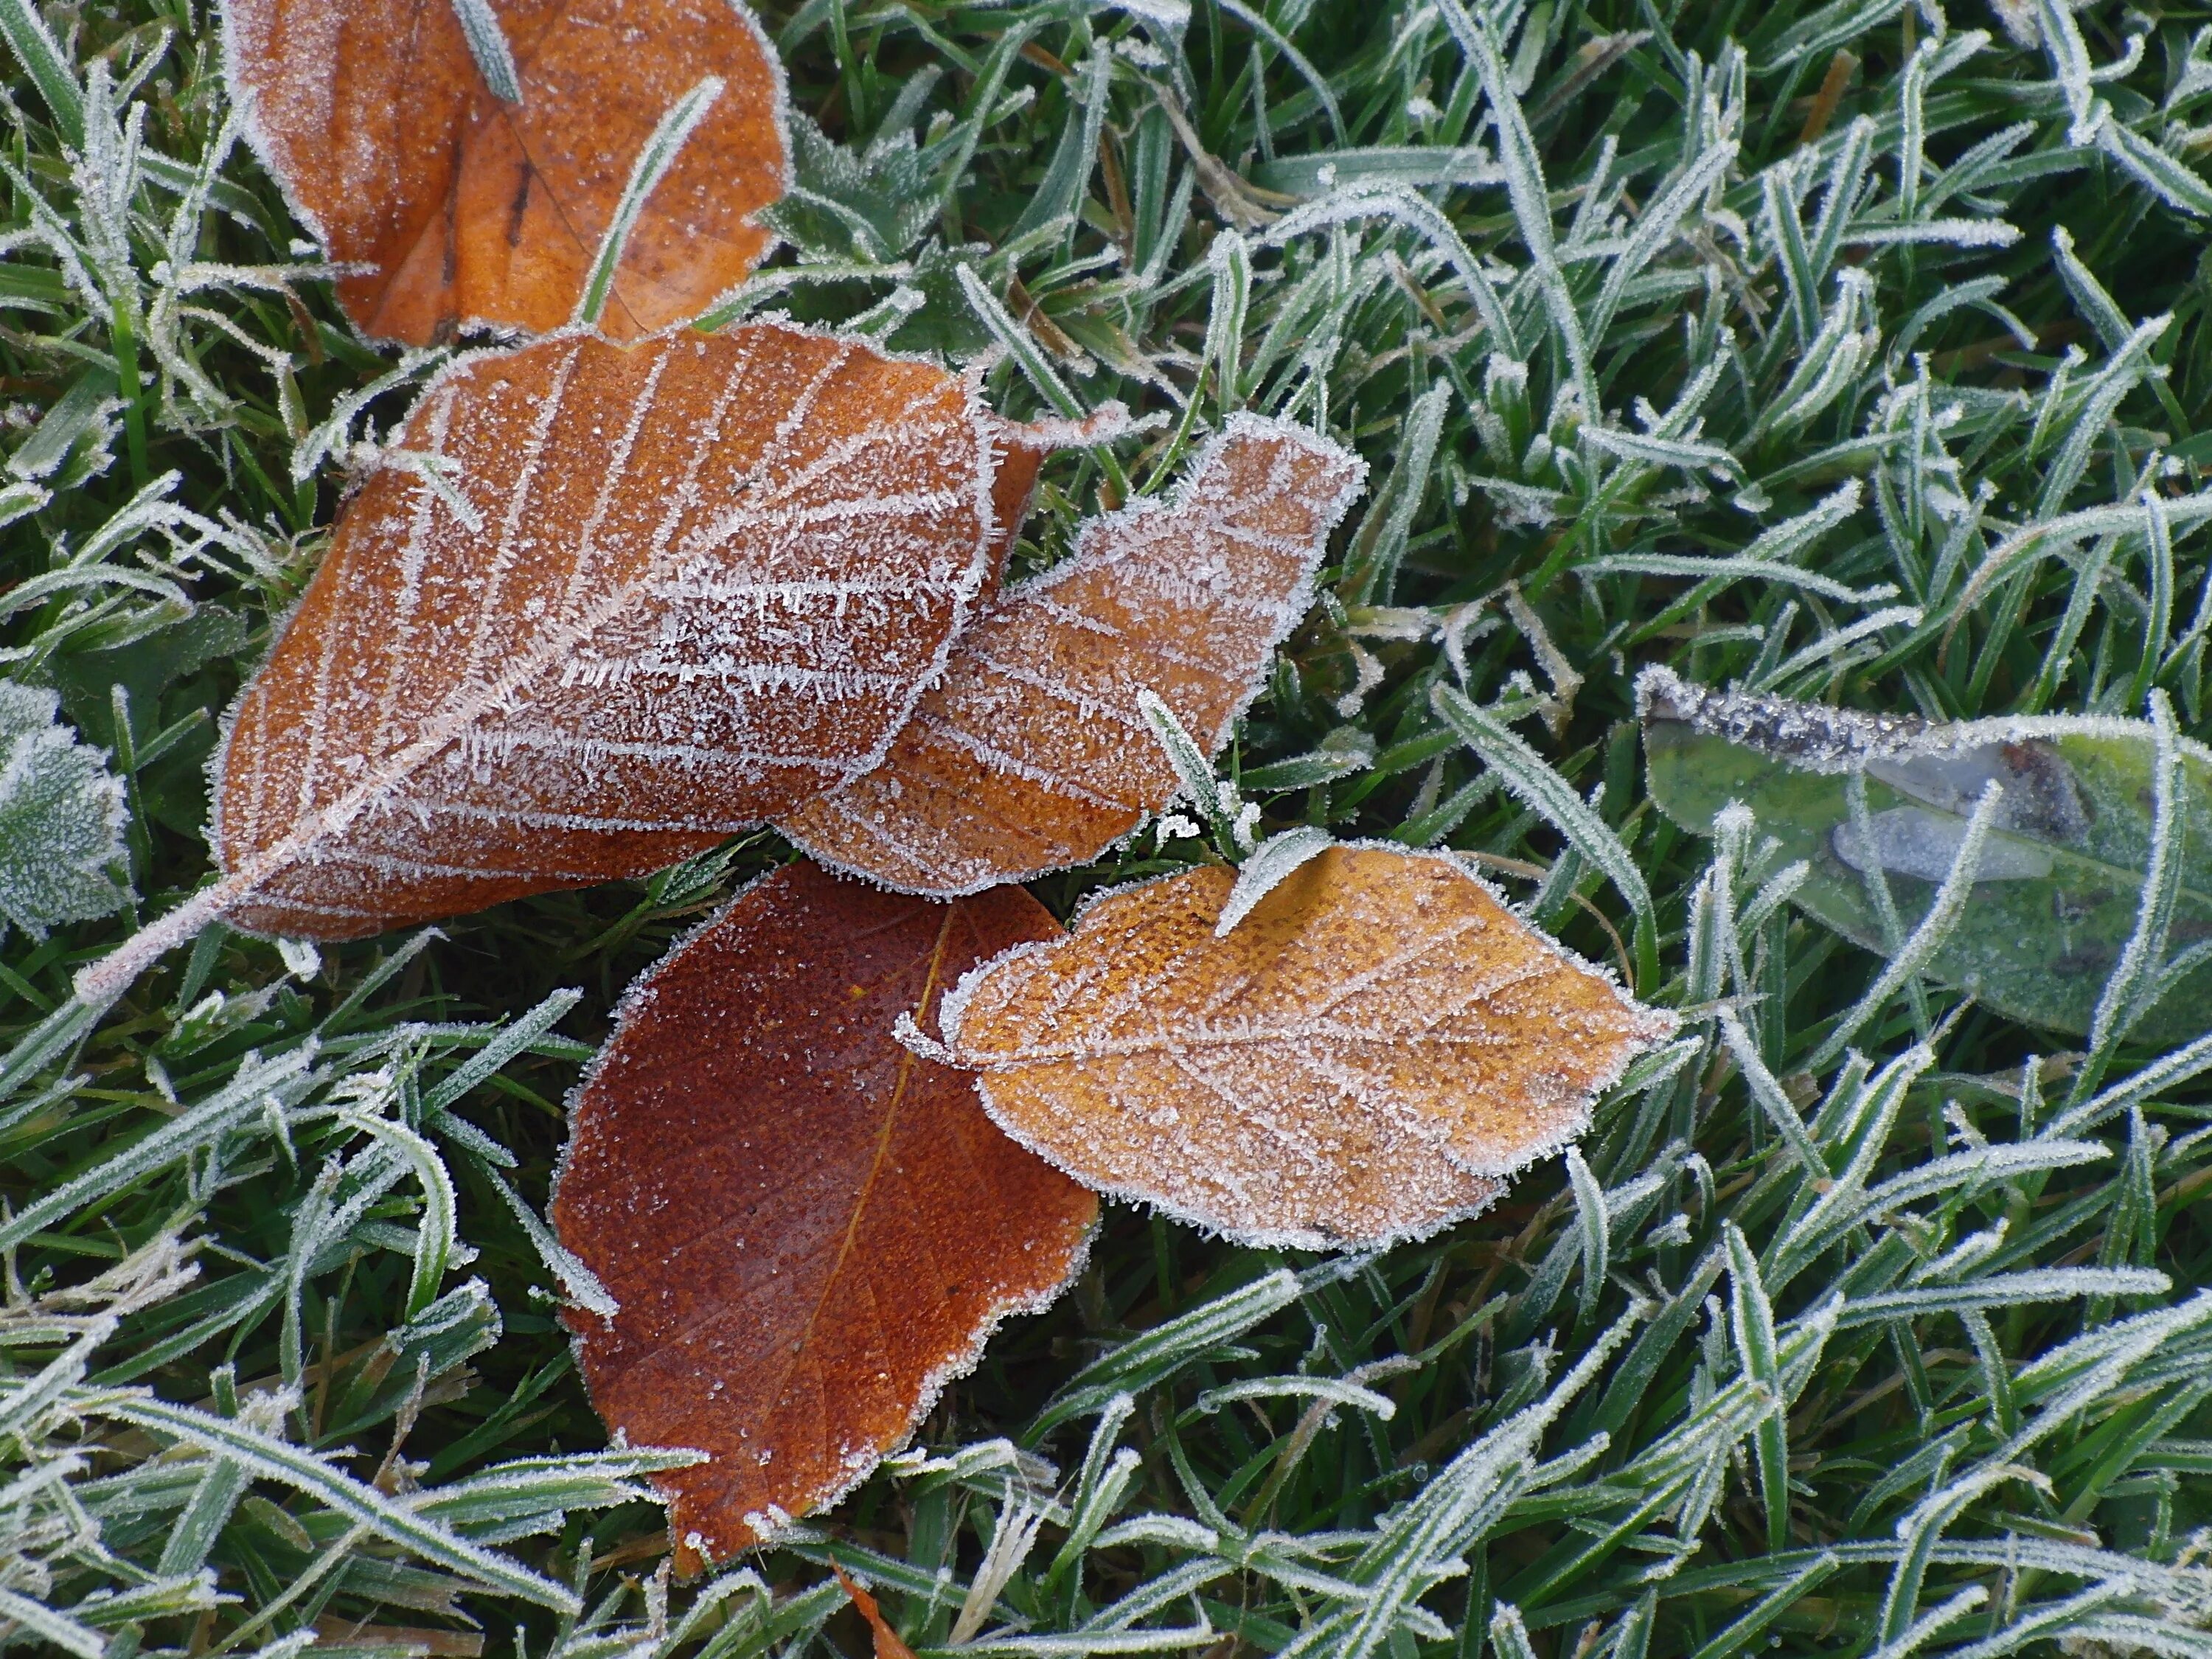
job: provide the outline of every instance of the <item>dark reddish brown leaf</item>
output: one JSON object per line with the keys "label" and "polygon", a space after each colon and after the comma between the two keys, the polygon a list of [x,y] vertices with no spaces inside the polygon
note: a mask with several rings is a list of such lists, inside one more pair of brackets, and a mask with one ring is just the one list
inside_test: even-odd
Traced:
{"label": "dark reddish brown leaf", "polygon": [[[960,380],[850,341],[765,323],[712,337],[678,331],[624,349],[580,332],[458,361],[434,380],[395,441],[398,453],[353,499],[306,597],[234,710],[219,763],[214,840],[226,878],[94,969],[89,995],[112,989],[215,914],[252,931],[337,939],[478,908],[526,893],[647,872],[792,806],[873,763],[939,665],[982,580],[992,543],[990,432]],[[422,478],[423,457],[443,457],[475,528]]]}
{"label": "dark reddish brown leaf", "polygon": [[1170,800],[1179,780],[1137,710],[1138,692],[1155,690],[1211,754],[1222,747],[1276,647],[1303,615],[1329,533],[1357,495],[1364,469],[1356,458],[1303,428],[1243,416],[1200,459],[1174,501],[1152,501],[1087,524],[1072,557],[1042,578],[1006,592],[960,640],[945,678],[927,692],[878,768],[779,820],[779,828],[819,859],[900,890],[947,897],[1094,859]]}
{"label": "dark reddish brown leaf", "polygon": [[1639,1006],[1616,984],[1518,917],[1452,857],[1387,846],[1337,847],[1294,869],[1224,937],[1216,929],[1236,878],[1218,866],[1108,890],[1084,908],[1070,936],[1014,949],[965,979],[945,1005],[945,1034],[957,1063],[975,1068],[987,1108],[999,1125],[1080,1181],[1252,1243],[1310,1248],[1379,1244],[1432,1231],[1487,1203],[1503,1177],[1581,1133],[1592,1100],[1638,1052],[1673,1032],[1673,1016]]}
{"label": "dark reddish brown leaf", "polygon": [[892,1039],[900,1013],[927,1017],[945,988],[979,959],[1060,931],[1048,913],[1017,887],[947,906],[895,896],[801,863],[759,881],[631,989],[614,1036],[571,1108],[571,1136],[553,1207],[560,1238],[599,1276],[622,1309],[612,1321],[573,1313],[582,1368],[601,1415],[633,1443],[698,1447],[713,1461],[656,1477],[671,1499],[673,1534],[714,1559],[762,1540],[787,1517],[832,1504],[910,1432],[945,1379],[966,1370],[1000,1317],[1048,1302],[1078,1267],[1096,1212],[1096,1199],[1003,1136],[983,1115],[968,1076],[912,1054]]}
{"label": "dark reddish brown leaf", "polygon": [[783,76],[772,47],[749,11],[735,0],[490,0],[518,69],[521,102],[504,103],[486,85],[449,0],[225,0],[226,67],[253,144],[333,260],[368,267],[338,285],[348,314],[369,335],[422,344],[474,322],[548,331],[568,321],[637,155],[667,109],[707,75],[721,76],[725,89],[649,198],[627,242],[601,325],[623,339],[689,319],[750,272],[769,241],[749,216],[784,195],[788,171]]}

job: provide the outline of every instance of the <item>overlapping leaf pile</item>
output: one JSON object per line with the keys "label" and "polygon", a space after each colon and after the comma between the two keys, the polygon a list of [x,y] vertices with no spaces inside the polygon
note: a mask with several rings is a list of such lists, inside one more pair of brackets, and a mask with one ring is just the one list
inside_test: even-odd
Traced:
{"label": "overlapping leaf pile", "polygon": [[[1364,479],[1358,458],[1294,424],[1238,414],[1197,457],[1181,490],[1090,522],[1059,569],[1000,593],[997,571],[1048,447],[1115,424],[1014,427],[981,404],[974,383],[851,337],[776,322],[615,342],[588,325],[457,360],[426,386],[228,721],[214,772],[217,882],[80,977],[80,996],[101,1000],[211,921],[281,937],[341,941],[561,887],[649,874],[770,819],[825,862],[943,904],[884,900],[796,871],[757,884],[641,983],[574,1110],[555,1228],[595,1291],[572,1321],[593,1398],[618,1435],[704,1453],[706,1462],[659,1477],[686,1559],[723,1559],[842,1496],[906,1437],[1006,1312],[1048,1304],[1079,1267],[1097,1201],[1048,1166],[1241,1238],[1316,1246],[1388,1243],[1473,1214],[1510,1174],[1581,1130],[1594,1096],[1671,1027],[1500,906],[1457,864],[1385,848],[1320,857],[1231,902],[1226,872],[1194,871],[1089,910],[1057,973],[1091,997],[1019,988],[1050,916],[1000,884],[1095,859],[1184,792],[1218,813],[1211,764],[1312,594],[1313,574]],[[631,324],[667,302],[637,299],[640,248],[666,264],[714,228],[640,217],[688,178],[651,153],[700,136],[677,118],[593,138],[640,148],[625,198],[566,155],[610,107],[633,127],[671,68],[630,58],[613,80],[577,78],[592,31],[654,29],[645,14],[437,14],[419,41],[427,70],[377,57],[382,19],[240,1],[230,10],[229,51],[269,157],[336,254],[365,253],[373,272],[344,296],[363,328],[416,339],[459,323],[534,325],[595,303],[578,227],[599,222],[601,268],[631,274]],[[893,1040],[961,976],[953,1048],[918,1056]],[[513,192],[504,266],[484,258],[488,177]],[[774,71],[757,38],[734,22],[709,40]],[[887,1321],[883,1283],[921,1291],[928,1313]],[[781,135],[726,124],[720,143],[777,155]],[[1366,1002],[1411,1011],[1376,1027]]]}
{"label": "overlapping leaf pile", "polygon": [[[14,695],[0,811],[0,1640],[82,1654],[1241,1650],[1299,1659],[1728,1659],[1765,1645],[1971,1658],[2149,1652],[2197,1659],[2211,1607],[2201,932],[2211,37],[2186,7],[799,7],[775,14],[796,96],[741,13],[438,0],[401,33],[375,8],[235,1],[229,26],[291,31],[294,72],[216,52],[208,9],[3,1],[9,208],[0,274],[0,646]],[[1054,1311],[1003,1330],[842,1507],[787,1526],[904,1434],[993,1322],[1073,1272],[1093,1200],[990,1127],[991,1106],[1087,1179],[1299,1244],[1423,1232],[1482,1196],[1492,1135],[1545,1143],[1613,1065],[1590,1051],[1657,1034],[1545,944],[1498,925],[1472,870],[1530,885],[1526,915],[1683,1013],[1601,1094],[1577,1147],[1490,1212],[1386,1251],[1290,1258],[1111,1207]],[[768,386],[727,348],[827,367],[822,394],[905,386],[903,527],[867,553],[933,584],[921,638],[827,601],[877,421],[798,416],[771,441],[680,392],[687,346],[708,381],[810,411],[810,381]],[[375,627],[310,592],[217,797],[238,881],[182,909],[205,871],[217,719],[326,557]],[[144,908],[181,948],[105,1012],[69,996]],[[345,99],[396,87],[428,141],[381,191]],[[579,1105],[555,1219],[544,1192],[572,1081],[617,992],[705,917],[627,1004]],[[532,890],[404,943],[284,944],[199,922],[369,930]],[[756,442],[764,499],[635,485]],[[1390,1073],[1394,1047],[1527,1073],[1455,1094]],[[754,812],[911,896],[792,866]],[[1322,552],[1355,445],[1376,466],[1366,510]],[[633,1416],[629,1447],[603,1437],[574,1370]],[[449,342],[483,323],[537,336],[456,362]],[[1386,1218],[1360,1149],[1410,1162]],[[1573,1018],[1534,1040],[1528,988],[1551,983]],[[1297,1007],[1315,978],[1357,960],[1340,1006]],[[686,1589],[653,1565],[746,1553]]]}

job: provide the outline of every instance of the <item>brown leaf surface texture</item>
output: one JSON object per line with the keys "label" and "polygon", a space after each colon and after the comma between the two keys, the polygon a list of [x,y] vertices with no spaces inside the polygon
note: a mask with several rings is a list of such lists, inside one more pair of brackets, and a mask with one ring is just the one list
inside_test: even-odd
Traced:
{"label": "brown leaf surface texture", "polygon": [[1235,877],[1217,866],[1108,890],[1081,911],[1073,936],[1013,950],[966,977],[945,1002],[942,1025],[956,1062],[975,1069],[987,1109],[1008,1133],[1084,1182],[1249,1243],[1312,1248],[1376,1244],[1431,1232],[1483,1206],[1506,1176],[1581,1133],[1594,1095],[1675,1025],[1508,910],[1490,888],[1449,857],[1375,845],[1331,848],[1286,878],[1224,939],[1213,932]]}
{"label": "brown leaf surface texture", "polygon": [[[337,939],[482,908],[525,893],[647,872],[781,812],[872,763],[941,663],[981,583],[994,538],[990,437],[964,384],[930,366],[887,358],[865,343],[765,323],[711,337],[682,331],[623,349],[580,331],[458,361],[433,381],[394,442],[398,453],[362,486],[270,658],[240,696],[220,761],[215,842],[224,870],[248,891],[225,908],[234,926],[277,933]],[[441,458],[475,526],[423,478],[424,457]]]}
{"label": "brown leaf surface texture", "polygon": [[1093,860],[1170,799],[1178,780],[1136,708],[1139,690],[1155,690],[1211,754],[1220,750],[1278,645],[1304,613],[1328,538],[1362,487],[1364,464],[1328,441],[1290,423],[1239,416],[1203,453],[1173,501],[1147,501],[1086,524],[1071,557],[1042,577],[1006,592],[960,640],[943,681],[930,689],[878,767],[780,820],[778,828],[818,859],[904,891],[951,896]]}
{"label": "brown leaf surface texture", "polygon": [[626,243],[602,325],[615,338],[634,337],[692,318],[754,268],[770,238],[749,216],[784,195],[789,173],[783,76],[773,48],[749,11],[733,0],[489,0],[515,61],[522,101],[505,103],[487,87],[449,0],[224,0],[226,68],[252,144],[333,260],[368,268],[339,282],[341,302],[365,334],[422,345],[474,322],[548,331],[568,321],[638,155],[669,106],[708,74],[721,76],[725,88],[650,196]]}
{"label": "brown leaf surface texture", "polygon": [[552,1206],[556,1231],[620,1303],[614,1320],[572,1313],[583,1371],[601,1415],[633,1443],[698,1447],[713,1461],[655,1477],[671,1501],[673,1534],[715,1559],[760,1540],[787,1518],[832,1504],[911,1431],[947,1379],[967,1370],[1004,1315],[1044,1306],[1079,1268],[1097,1210],[1094,1196],[1014,1144],[985,1118],[967,1075],[909,1054],[890,1035],[902,1012],[929,1018],[945,988],[979,959],[1060,932],[1048,913],[1017,887],[948,906],[896,896],[799,863],[759,881],[667,957],[626,997],[616,1033],[570,1107],[571,1139]]}

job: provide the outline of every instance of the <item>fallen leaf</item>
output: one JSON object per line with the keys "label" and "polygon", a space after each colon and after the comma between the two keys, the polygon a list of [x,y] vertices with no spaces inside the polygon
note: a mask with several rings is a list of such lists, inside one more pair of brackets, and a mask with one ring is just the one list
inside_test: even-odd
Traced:
{"label": "fallen leaf", "polygon": [[724,89],[649,197],[627,240],[601,327],[628,339],[692,318],[754,268],[770,239],[750,216],[784,195],[789,171],[784,77],[772,46],[747,8],[726,0],[483,0],[511,55],[520,100],[510,103],[493,92],[449,0],[224,0],[225,64],[235,104],[246,113],[249,140],[333,261],[361,268],[337,283],[347,313],[367,335],[422,345],[479,323],[548,331],[568,321],[638,155],[669,107],[708,75],[721,77]]}
{"label": "fallen leaf", "polygon": [[1006,592],[962,638],[948,668],[876,769],[779,820],[778,828],[821,860],[902,890],[945,897],[1091,860],[1170,801],[1179,779],[1136,708],[1139,691],[1153,690],[1213,755],[1223,746],[1277,646],[1304,614],[1329,533],[1359,491],[1364,468],[1357,458],[1307,430],[1287,423],[1242,416],[1203,453],[1174,501],[1146,501],[1086,525],[1070,558],[1040,578]]}
{"label": "fallen leaf", "polygon": [[1069,938],[1018,946],[969,975],[945,1000],[941,1023],[952,1062],[975,1070],[986,1109],[1008,1133],[1086,1184],[1256,1245],[1316,1248],[1375,1245],[1428,1233],[1475,1212],[1499,1191],[1498,1180],[1574,1138],[1586,1126],[1591,1098],[1676,1024],[1525,922],[1450,856],[1370,845],[1329,848],[1285,876],[1224,938],[1215,932],[1235,876],[1217,866],[1108,890],[1084,908]]}
{"label": "fallen leaf", "polygon": [[874,1595],[852,1578],[840,1565],[830,1563],[836,1579],[871,1629],[874,1659],[915,1659],[915,1653],[884,1617]]}
{"label": "fallen leaf", "polygon": [[[2062,714],[1939,723],[1699,686],[1653,666],[1637,679],[1651,799],[1673,822],[1704,835],[1731,800],[1753,811],[1758,840],[1777,842],[1776,869],[1802,860],[1806,876],[1790,896],[1798,908],[1859,946],[1887,956],[1891,949],[1872,880],[1879,870],[1904,933],[1918,927],[1966,841],[1967,822],[1987,785],[2002,787],[1963,912],[1924,964],[1925,973],[2021,1021],[2085,1034],[2136,928],[2153,838],[2156,742],[2149,722]],[[2212,937],[2212,754],[2188,742],[2178,757],[2181,863],[2170,936],[2177,954]],[[2170,1046],[2204,1031],[2212,966],[2189,965],[2143,1016],[2137,1037]],[[1864,774],[1867,817],[1861,825],[1849,804],[1852,772]]]}
{"label": "fallen leaf", "polygon": [[1096,1199],[994,1128],[964,1074],[906,1052],[891,1036],[901,1012],[930,1013],[946,985],[979,959],[1060,932],[1048,913],[1017,887],[947,906],[895,896],[799,863],[757,882],[631,988],[608,1045],[570,1106],[571,1136],[552,1208],[556,1231],[621,1304],[613,1320],[572,1311],[582,1370],[603,1418],[633,1443],[696,1446],[713,1461],[655,1476],[672,1503],[672,1532],[714,1559],[772,1536],[788,1518],[833,1504],[911,1431],[949,1378],[966,1372],[1003,1316],[1047,1304],[1079,1268],[1097,1212]]}
{"label": "fallen leaf", "polygon": [[994,536],[987,419],[960,379],[850,340],[766,323],[712,337],[679,331],[624,349],[580,331],[457,361],[431,383],[379,470],[354,497],[299,608],[234,708],[218,763],[213,842],[226,877],[92,970],[87,994],[107,994],[214,915],[249,931],[336,939],[480,908],[523,894],[645,873],[698,852],[872,765],[941,663],[979,588]]}

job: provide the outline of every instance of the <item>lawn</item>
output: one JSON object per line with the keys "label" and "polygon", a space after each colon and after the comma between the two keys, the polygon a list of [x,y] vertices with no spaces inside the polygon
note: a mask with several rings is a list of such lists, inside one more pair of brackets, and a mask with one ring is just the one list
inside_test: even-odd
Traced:
{"label": "lawn", "polygon": [[[781,246],[708,321],[777,312],[981,371],[989,402],[1023,419],[1127,405],[1132,430],[1048,460],[1013,571],[1052,566],[1087,516],[1163,484],[1238,409],[1311,425],[1366,459],[1369,487],[1218,769],[1280,830],[1462,849],[1534,921],[1683,1024],[1601,1102],[1575,1161],[1542,1161],[1479,1218],[1376,1254],[1255,1250],[1112,1203],[1080,1279],[1049,1311],[1010,1320],[896,1456],[839,1506],[702,1575],[678,1575],[647,1453],[611,1443],[577,1376],[546,1208],[570,1095],[632,979],[791,847],[765,830],[660,872],[319,949],[211,926],[103,1007],[76,1000],[72,975],[210,879],[208,767],[226,714],[315,570],[339,506],[449,351],[367,343],[227,105],[213,0],[1,1],[0,240],[0,1644],[42,1654],[863,1655],[872,1634],[830,1569],[866,1585],[921,1659],[1185,1652],[1215,1659],[1719,1659],[1753,1652],[2212,1656],[2212,1029],[2197,948],[2212,927],[2212,8],[1788,0],[779,0],[761,15],[789,73],[796,189],[769,213]],[[1687,683],[1917,720],[2094,716],[1990,732],[2075,768],[2106,854],[2095,904],[2071,910],[2035,847],[1991,866],[1990,822],[1937,834],[1941,860],[1881,839],[1917,811],[1843,773],[1700,823],[1662,794],[1635,685],[1655,665]],[[1223,854],[1146,830],[1100,862],[1030,884],[1058,917],[1103,887]]]}

